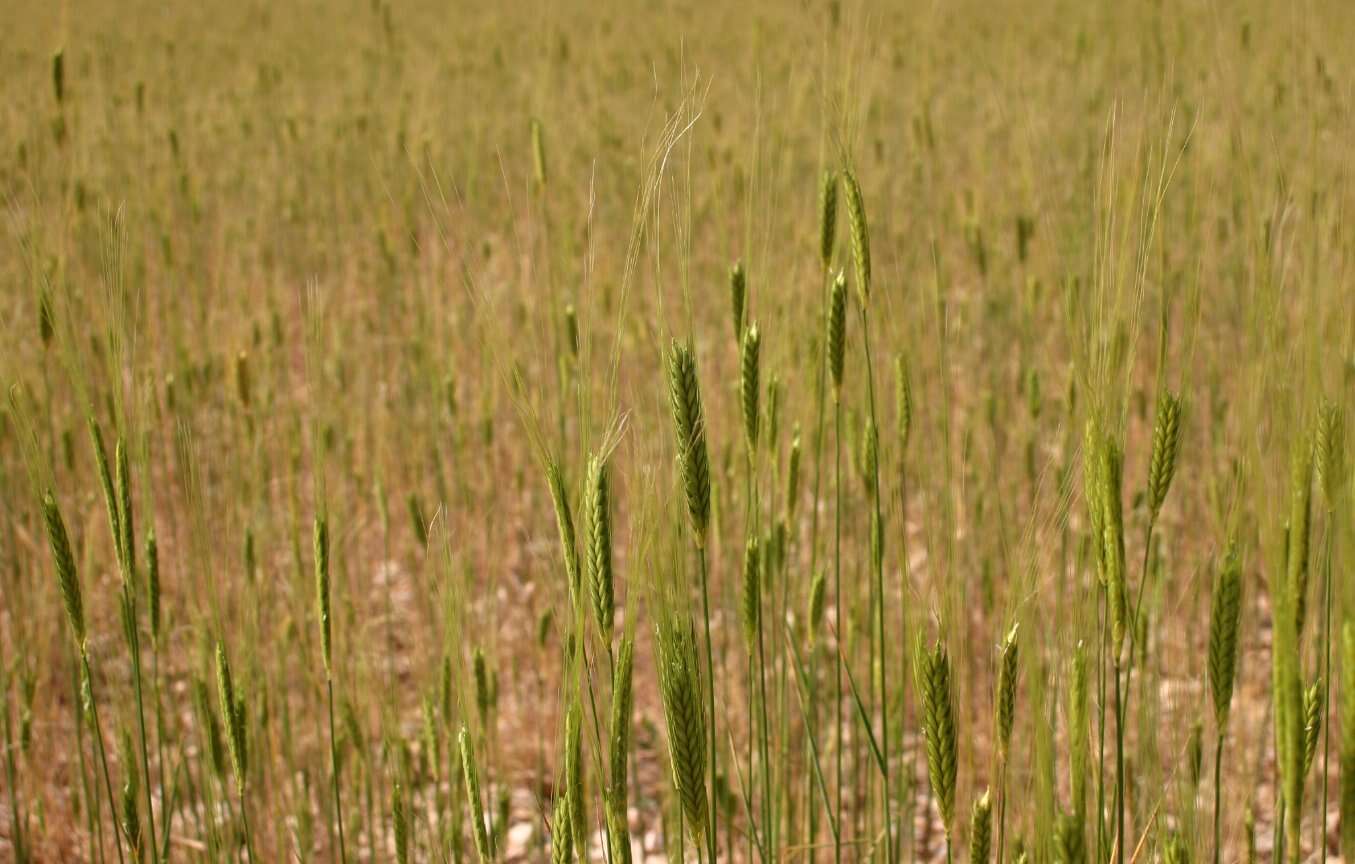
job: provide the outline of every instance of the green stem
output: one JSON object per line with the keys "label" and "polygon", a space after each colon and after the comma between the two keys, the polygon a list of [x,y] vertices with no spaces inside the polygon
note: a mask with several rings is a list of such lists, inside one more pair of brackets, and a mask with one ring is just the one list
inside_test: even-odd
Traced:
{"label": "green stem", "polygon": [[[90,707],[94,728],[96,747],[100,762],[114,827],[115,846],[118,856],[119,864],[125,864],[122,846],[122,831],[117,815],[117,803],[113,790],[103,741],[102,730],[92,675],[86,650],[81,646],[82,675],[87,683],[90,696]],[[77,701],[81,695],[77,693]]]}
{"label": "green stem", "polygon": [[[332,677],[328,675],[326,681],[331,763],[332,791],[334,802],[334,810],[338,833],[340,860],[343,864],[347,862],[343,823],[337,744],[334,732],[335,727],[334,718],[334,695]],[[241,804],[243,813],[245,806],[242,796]]]}
{"label": "green stem", "polygon": [[[842,423],[840,394],[834,393],[835,457],[834,569],[834,613],[840,640],[843,629],[841,598],[841,520],[842,502],[841,437]],[[836,775],[835,806],[837,824],[842,825],[844,776],[843,763],[843,747],[844,737],[842,669],[840,660],[834,663],[835,675],[835,759]],[[841,864],[841,836],[834,836],[834,864]]]}
{"label": "green stem", "polygon": [[1113,658],[1114,696],[1115,701],[1116,773],[1115,805],[1116,811],[1115,859],[1117,864],[1124,864],[1125,833],[1125,821],[1124,817],[1125,805],[1124,795],[1125,791],[1124,760],[1123,745],[1124,741],[1121,684],[1118,649]]}
{"label": "green stem", "polygon": [[718,740],[716,726],[715,687],[709,593],[709,577],[706,553],[703,543],[697,543],[700,570],[705,630],[706,663],[708,687],[708,705],[710,734],[709,739],[710,769],[710,795],[708,843],[709,861],[716,862],[719,800],[717,782],[718,772],[717,768]]}
{"label": "green stem", "polygon": [[1215,768],[1214,837],[1213,864],[1220,864],[1221,856],[1221,767],[1225,738],[1225,731],[1220,729],[1217,738]]}
{"label": "green stem", "polygon": [[[147,811],[149,837],[152,854],[158,849],[153,802],[151,776],[149,769],[148,744],[143,703],[142,669],[139,636],[139,625],[135,599],[130,587],[135,576],[135,572],[129,572],[123,589],[128,618],[127,635],[133,661],[132,666],[134,697],[136,701],[142,775],[146,779],[144,783]],[[162,803],[164,791],[162,787]]]}

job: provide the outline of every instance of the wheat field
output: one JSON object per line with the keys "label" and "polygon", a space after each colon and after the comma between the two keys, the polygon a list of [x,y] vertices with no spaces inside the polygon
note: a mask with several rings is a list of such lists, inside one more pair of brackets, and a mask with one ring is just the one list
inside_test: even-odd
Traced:
{"label": "wheat field", "polygon": [[741,3],[368,0],[167,4],[136,0],[4,0],[0,60],[0,694],[0,861],[29,862],[702,862],[1081,864],[1355,862],[1355,504],[1349,418],[1355,398],[1355,19],[1343,3],[801,0]]}

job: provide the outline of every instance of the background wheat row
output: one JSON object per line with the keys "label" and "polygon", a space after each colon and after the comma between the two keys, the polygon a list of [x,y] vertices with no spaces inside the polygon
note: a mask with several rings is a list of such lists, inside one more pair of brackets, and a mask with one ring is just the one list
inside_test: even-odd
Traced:
{"label": "background wheat row", "polygon": [[0,860],[41,861],[779,861],[1166,862],[1355,859],[1355,589],[1350,427],[1355,371],[1351,155],[1355,22],[1340,3],[1052,3],[436,4],[422,0],[279,4],[11,3],[0,58],[0,346],[0,727]]}

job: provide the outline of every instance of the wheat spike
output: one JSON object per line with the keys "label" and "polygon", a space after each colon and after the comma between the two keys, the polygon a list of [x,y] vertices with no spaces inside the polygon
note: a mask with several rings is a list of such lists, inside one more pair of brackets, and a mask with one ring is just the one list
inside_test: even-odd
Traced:
{"label": "wheat spike", "polygon": [[551,864],[570,864],[573,856],[568,794],[563,794],[556,797],[550,828],[551,832]]}
{"label": "wheat spike", "polygon": [[529,128],[533,160],[533,175],[538,188],[544,188],[548,178],[547,164],[543,125],[539,118],[532,117],[529,123]]}
{"label": "wheat spike", "polygon": [[81,591],[66,528],[53,493],[48,491],[43,498],[43,516],[63,604],[78,649],[83,654],[86,644],[86,634]]}
{"label": "wheat spike", "polygon": [[744,560],[741,600],[741,620],[746,649],[751,653],[755,650],[761,611],[760,561],[758,541],[756,537],[749,537],[746,546]]}
{"label": "wheat spike", "polygon": [[573,518],[563,472],[558,462],[548,455],[546,463],[546,475],[554,509],[570,595],[572,605],[579,602],[581,571]]}
{"label": "wheat spike", "polygon": [[826,571],[820,570],[814,577],[812,581],[808,608],[809,638],[812,644],[817,638],[823,623],[826,605]]}
{"label": "wheat spike", "polygon": [[584,788],[584,768],[582,750],[582,712],[577,700],[572,701],[566,714],[565,735],[565,780],[568,798],[571,824],[571,836],[578,842],[580,853],[584,851],[587,835],[587,801]]}
{"label": "wheat spike", "polygon": [[633,704],[632,692],[633,662],[633,637],[627,634],[620,643],[614,671],[610,725],[610,793],[624,808],[628,793],[628,765]]}
{"label": "wheat spike", "polygon": [[835,172],[830,169],[824,171],[821,184],[820,197],[820,255],[822,268],[826,271],[831,265],[835,243],[837,204],[837,178]]}
{"label": "wheat spike", "polygon": [[1235,682],[1242,585],[1240,560],[1235,547],[1230,545],[1215,583],[1211,614],[1208,660],[1208,670],[1216,724],[1221,731],[1227,728]]}
{"label": "wheat spike", "polygon": [[216,646],[216,657],[218,692],[227,745],[238,794],[243,795],[247,764],[244,722],[244,701],[235,691],[231,669],[224,644],[219,639]]}
{"label": "wheat spike", "polygon": [[897,415],[897,436],[900,458],[906,453],[911,436],[912,424],[912,393],[908,359],[904,353],[900,352],[894,357],[895,396]]}
{"label": "wheat spike", "polygon": [[730,267],[729,278],[732,322],[734,337],[737,343],[741,338],[744,331],[744,321],[746,309],[746,274],[742,260],[736,262]]}
{"label": "wheat spike", "polygon": [[1345,465],[1344,417],[1340,406],[1328,400],[1324,400],[1319,412],[1316,436],[1316,452],[1315,469],[1319,488],[1322,490],[1327,508],[1332,510],[1348,476]]}
{"label": "wheat spike", "polygon": [[742,411],[746,444],[750,453],[756,451],[759,438],[759,371],[760,333],[756,324],[751,324],[744,334],[740,362],[740,402]]}
{"label": "wheat spike", "polygon": [[1085,864],[1085,836],[1082,820],[1076,812],[1070,813],[1059,812],[1056,824],[1055,860],[1060,864]]}
{"label": "wheat spike", "polygon": [[320,626],[323,663],[327,679],[332,679],[332,636],[328,529],[326,520],[322,515],[315,519],[313,533],[313,548],[317,594],[317,606]]}
{"label": "wheat spike", "polygon": [[394,784],[392,796],[392,820],[394,827],[394,838],[397,864],[408,864],[409,856],[408,832],[409,828],[407,811],[402,784],[398,781]]}
{"label": "wheat spike", "polygon": [[1324,699],[1323,683],[1319,678],[1304,694],[1304,744],[1303,775],[1307,775],[1311,769],[1320,741],[1320,737]]}
{"label": "wheat spike", "polygon": [[992,817],[990,790],[985,789],[983,795],[975,802],[971,817],[971,864],[986,864],[990,861]]}
{"label": "wheat spike", "polygon": [[851,242],[858,295],[863,308],[868,306],[871,290],[871,260],[868,228],[863,195],[858,181],[853,171],[849,169],[844,172],[844,182]]}
{"label": "wheat spike", "polygon": [[996,698],[997,718],[997,746],[999,757],[1004,763],[1008,757],[1015,715],[1015,694],[1019,669],[1018,664],[1018,648],[1017,637],[1019,625],[1013,625],[1001,644],[1000,649],[997,694]]}
{"label": "wheat spike", "polygon": [[158,644],[161,632],[161,589],[159,571],[158,547],[155,533],[153,527],[148,530],[145,545],[145,549],[147,573],[147,597],[151,634],[153,642]]}
{"label": "wheat spike", "polygon": [[697,543],[704,548],[710,515],[710,479],[706,440],[706,433],[694,354],[689,346],[674,339],[668,357],[668,372],[671,402],[677,441],[677,452],[689,515]]}
{"label": "wheat spike", "polygon": [[1288,589],[1291,593],[1294,604],[1294,612],[1299,638],[1303,632],[1305,622],[1310,550],[1311,508],[1311,498],[1313,465],[1311,440],[1305,435],[1296,445],[1291,464],[1291,474],[1287,571]]}
{"label": "wheat spike", "polygon": [[486,827],[477,766],[472,742],[467,728],[463,725],[460,730],[458,740],[466,797],[469,803],[474,843],[481,864],[489,864],[493,857],[489,836]]}
{"label": "wheat spike", "polygon": [[787,464],[786,495],[786,511],[788,516],[792,518],[796,515],[799,495],[801,452],[801,444],[798,424],[794,430],[791,441]]}
{"label": "wheat spike", "polygon": [[930,651],[921,642],[917,647],[915,673],[919,702],[922,707],[922,733],[926,744],[929,779],[948,838],[952,833],[956,785],[958,740],[951,690],[949,654],[939,639]]}
{"label": "wheat spike", "polygon": [[1075,648],[1072,662],[1067,724],[1070,754],[1069,763],[1069,780],[1072,804],[1072,814],[1081,833],[1091,772],[1089,728],[1089,681],[1086,648],[1080,641]]}
{"label": "wheat spike", "polygon": [[1182,404],[1179,396],[1164,390],[1158,401],[1153,436],[1148,487],[1149,512],[1152,519],[1156,519],[1170,487],[1175,471],[1180,442],[1180,423]]}
{"label": "wheat spike", "polygon": [[689,828],[699,844],[707,828],[707,806],[705,750],[707,739],[702,701],[702,690],[695,641],[690,622],[673,609],[663,609],[657,618],[655,628],[660,693],[668,736],[668,747],[674,784]]}
{"label": "wheat spike", "polygon": [[587,560],[593,610],[600,637],[605,645],[610,646],[615,616],[615,599],[612,548],[611,513],[608,469],[606,461],[596,456],[590,463],[587,503]]}
{"label": "wheat spike", "polygon": [[1112,632],[1112,644],[1116,657],[1122,649],[1129,624],[1126,591],[1124,529],[1121,495],[1122,483],[1122,454],[1116,442],[1106,439],[1102,445],[1100,460],[1100,477],[1098,495],[1102,510],[1103,556]]}

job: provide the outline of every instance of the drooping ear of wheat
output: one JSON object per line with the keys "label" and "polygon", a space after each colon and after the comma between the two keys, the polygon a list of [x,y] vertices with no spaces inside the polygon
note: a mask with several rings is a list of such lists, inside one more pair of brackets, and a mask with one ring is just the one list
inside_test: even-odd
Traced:
{"label": "drooping ear of wheat", "polygon": [[840,271],[831,285],[826,341],[830,372],[835,400],[840,400],[845,358],[846,320],[846,278]]}
{"label": "drooping ear of wheat", "polygon": [[820,198],[820,256],[822,268],[826,272],[831,265],[835,243],[837,204],[837,177],[833,170],[829,169],[824,171],[821,185]]}
{"label": "drooping ear of wheat", "polygon": [[689,516],[697,544],[704,549],[710,514],[710,480],[705,427],[694,353],[689,345],[673,340],[668,356],[668,373],[671,404],[676,434],[677,452]]}
{"label": "drooping ear of wheat", "polygon": [[1344,418],[1340,406],[1328,400],[1322,404],[1319,413],[1316,436],[1317,457],[1315,463],[1318,485],[1322,491],[1328,510],[1332,510],[1348,476],[1345,463]]}
{"label": "drooping ear of wheat", "polygon": [[615,612],[615,598],[612,547],[610,492],[607,463],[600,457],[595,457],[590,463],[587,503],[587,560],[594,619],[603,643],[610,652]]}
{"label": "drooping ear of wheat", "polygon": [[734,337],[737,343],[743,336],[746,305],[746,274],[743,263],[740,259],[732,265],[729,274],[731,313]]}
{"label": "drooping ear of wheat", "polygon": [[563,470],[557,460],[548,455],[546,459],[546,474],[555,514],[571,602],[572,605],[580,602],[579,594],[581,587],[581,570],[572,512],[564,477]]}
{"label": "drooping ear of wheat", "polygon": [[858,181],[853,171],[848,169],[844,171],[844,182],[852,251],[859,299],[863,308],[869,305],[871,282],[871,259],[868,228],[863,195]]}
{"label": "drooping ear of wheat", "polygon": [[1324,693],[1323,682],[1319,679],[1305,692],[1303,701],[1304,713],[1303,729],[1304,735],[1303,748],[1303,775],[1307,775],[1311,769],[1320,739]]}
{"label": "drooping ear of wheat", "polygon": [[485,821],[484,809],[474,748],[468,729],[463,725],[459,731],[458,740],[466,798],[469,805],[474,844],[481,864],[488,864],[494,858]]}
{"label": "drooping ear of wheat", "polygon": [[705,749],[707,737],[702,704],[702,690],[695,641],[690,621],[674,609],[659,609],[655,625],[655,638],[660,694],[668,737],[668,745],[673,782],[688,826],[699,845],[708,826],[708,800],[705,782]]}
{"label": "drooping ear of wheat", "polygon": [[225,730],[227,747],[238,794],[243,797],[247,767],[246,760],[243,700],[236,692],[224,643],[218,640],[216,646],[216,656],[218,695],[223,725]]}
{"label": "drooping ear of wheat", "polygon": [[1182,404],[1179,396],[1165,390],[1159,395],[1154,426],[1148,485],[1148,498],[1150,518],[1156,520],[1171,484],[1175,472],[1180,442],[1180,423]]}
{"label": "drooping ear of wheat", "polygon": [[971,830],[970,834],[971,846],[970,864],[988,864],[991,858],[991,837],[992,813],[990,795],[990,790],[985,789],[984,793],[974,804],[971,817]]}
{"label": "drooping ear of wheat", "polygon": [[915,653],[915,676],[919,702],[922,711],[921,728],[926,746],[929,779],[947,837],[952,835],[958,759],[958,738],[951,689],[949,653],[939,639],[930,650],[919,640]]}
{"label": "drooping ear of wheat", "polygon": [[63,604],[77,648],[83,655],[86,645],[86,633],[81,590],[66,528],[53,493],[48,491],[43,498],[43,516]]}
{"label": "drooping ear of wheat", "polygon": [[1230,545],[1215,582],[1211,614],[1208,660],[1208,672],[1216,724],[1221,735],[1227,729],[1236,675],[1236,666],[1242,587],[1240,558],[1235,546]]}
{"label": "drooping ear of wheat", "polygon": [[740,363],[740,402],[744,424],[745,439],[749,454],[754,453],[757,449],[759,434],[759,400],[760,390],[759,375],[760,331],[755,323],[749,326],[743,336]]}

